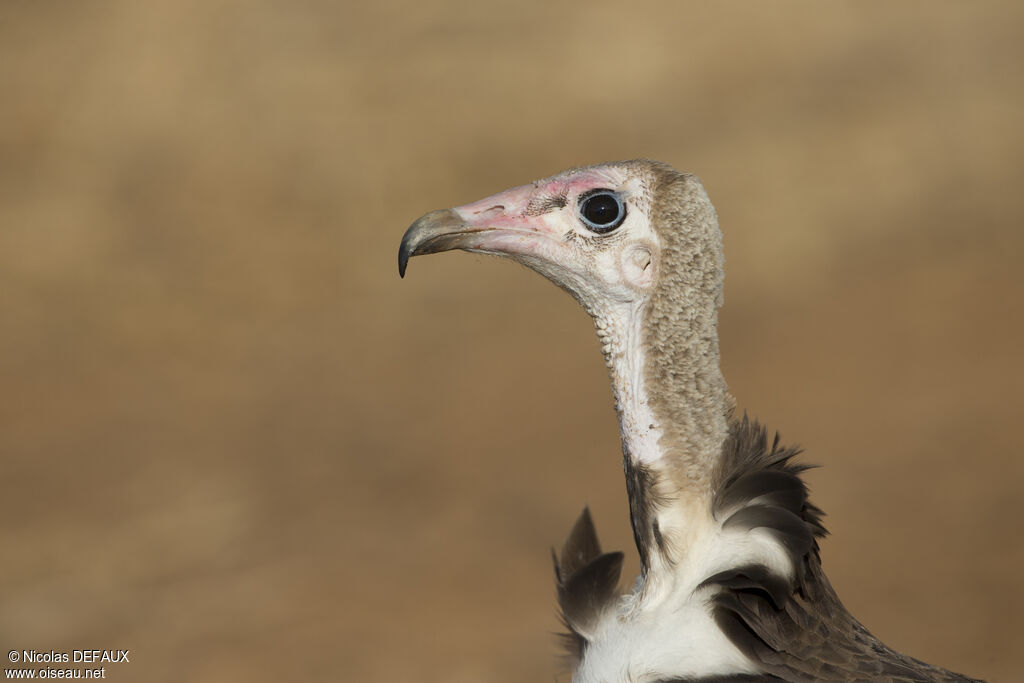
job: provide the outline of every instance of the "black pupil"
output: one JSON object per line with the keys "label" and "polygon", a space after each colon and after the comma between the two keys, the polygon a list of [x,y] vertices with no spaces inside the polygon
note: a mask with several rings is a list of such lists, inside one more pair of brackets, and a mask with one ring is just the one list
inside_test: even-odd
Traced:
{"label": "black pupil", "polygon": [[588,221],[596,226],[608,226],[614,223],[618,220],[620,211],[620,205],[614,196],[606,193],[596,194],[586,199],[582,208],[582,214]]}

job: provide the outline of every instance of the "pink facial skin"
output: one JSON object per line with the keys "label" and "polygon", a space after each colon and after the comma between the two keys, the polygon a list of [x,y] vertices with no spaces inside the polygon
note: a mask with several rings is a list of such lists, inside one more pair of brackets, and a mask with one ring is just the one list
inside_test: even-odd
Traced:
{"label": "pink facial skin", "polygon": [[616,188],[622,180],[603,169],[581,169],[561,174],[552,178],[513,188],[469,204],[447,210],[431,212],[413,224],[404,236],[399,257],[399,273],[404,275],[405,265],[411,256],[455,249],[509,256],[538,265],[537,258],[572,269],[581,266],[572,258],[575,247],[566,238],[574,227],[568,219],[580,194],[597,188]]}
{"label": "pink facial skin", "polygon": [[[595,172],[577,172],[567,177],[560,176],[553,179],[516,187],[477,201],[453,209],[464,221],[469,229],[498,229],[493,232],[481,232],[476,239],[467,240],[467,246],[477,249],[500,250],[500,244],[515,244],[520,247],[527,246],[521,241],[508,242],[508,237],[519,241],[529,234],[555,239],[561,238],[565,231],[564,225],[550,219],[549,213],[575,201],[579,195],[590,190],[608,186],[613,180]],[[516,235],[507,235],[506,230],[522,234]]]}

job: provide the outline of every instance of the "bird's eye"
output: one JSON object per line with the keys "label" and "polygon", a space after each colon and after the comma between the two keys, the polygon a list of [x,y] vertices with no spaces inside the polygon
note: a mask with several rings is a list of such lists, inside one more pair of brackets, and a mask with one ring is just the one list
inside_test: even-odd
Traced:
{"label": "bird's eye", "polygon": [[581,198],[578,205],[578,215],[589,230],[598,234],[606,234],[618,228],[624,220],[626,213],[625,205],[618,195],[610,190],[603,189],[590,192]]}

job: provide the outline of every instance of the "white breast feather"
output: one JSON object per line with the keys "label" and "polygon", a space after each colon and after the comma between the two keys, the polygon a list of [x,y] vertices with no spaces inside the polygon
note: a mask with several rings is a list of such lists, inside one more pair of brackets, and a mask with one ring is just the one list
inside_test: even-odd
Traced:
{"label": "white breast feather", "polygon": [[715,623],[708,602],[716,587],[697,588],[705,579],[727,568],[759,563],[780,576],[792,577],[794,569],[784,548],[767,533],[756,531],[724,531],[717,522],[706,517],[701,529],[688,529],[693,540],[677,563],[668,567],[656,553],[645,581],[639,579],[632,592],[623,597],[617,609],[607,611],[594,633],[573,679],[574,683],[643,683],[662,679],[759,673],[758,668],[732,644]]}

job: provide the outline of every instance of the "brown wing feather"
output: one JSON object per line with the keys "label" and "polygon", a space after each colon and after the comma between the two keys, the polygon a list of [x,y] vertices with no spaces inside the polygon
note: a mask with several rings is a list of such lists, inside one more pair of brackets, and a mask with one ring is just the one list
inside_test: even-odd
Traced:
{"label": "brown wing feather", "polygon": [[[894,651],[877,639],[845,609],[821,568],[818,540],[828,533],[822,524],[823,512],[809,502],[807,488],[800,475],[810,466],[791,462],[800,450],[780,446],[777,434],[769,445],[766,429],[745,416],[733,422],[714,480],[713,512],[726,528],[767,530],[784,546],[797,570],[794,577],[781,577],[762,565],[745,565],[718,572],[700,585],[717,589],[711,600],[716,622],[731,641],[763,670],[762,675],[721,677],[701,681],[788,681],[792,683],[869,681],[945,683],[977,681]],[[588,508],[584,508],[559,556],[553,554],[559,602],[567,629],[566,644],[573,662],[579,662],[587,645],[587,635],[604,610],[612,606],[619,596],[617,585],[622,564],[622,553],[602,553]],[[651,539],[636,539],[643,556]]]}
{"label": "brown wing feather", "polygon": [[570,632],[565,636],[565,645],[573,665],[581,659],[589,635],[603,612],[613,604],[619,596],[618,587],[624,556],[621,552],[602,553],[589,509],[585,507],[575,524],[559,556],[552,552],[556,580],[557,594],[563,622]]}
{"label": "brown wing feather", "polygon": [[794,683],[817,681],[890,681],[947,682],[976,680],[920,661],[888,648],[852,617],[840,601],[821,568],[818,539],[827,533],[821,522],[823,512],[808,502],[806,486],[799,476],[808,467],[790,462],[799,450],[780,447],[777,435],[769,447],[765,428],[745,417],[733,423],[716,477],[715,514],[727,526],[768,529],[786,547],[798,572],[791,583],[771,574],[765,567],[742,567],[710,577],[703,585],[717,585],[720,589],[712,599],[717,623],[739,649],[762,667],[765,672]]}

